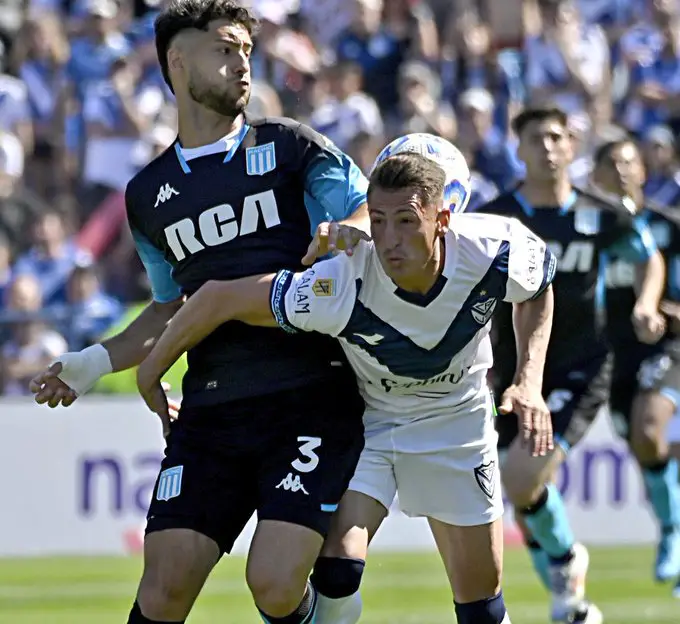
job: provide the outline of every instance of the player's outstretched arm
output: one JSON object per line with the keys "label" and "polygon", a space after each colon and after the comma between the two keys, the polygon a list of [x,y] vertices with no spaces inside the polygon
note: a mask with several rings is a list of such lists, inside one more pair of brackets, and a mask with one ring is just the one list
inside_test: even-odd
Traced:
{"label": "player's outstretched arm", "polygon": [[81,351],[62,354],[45,370],[31,380],[29,388],[38,404],[46,403],[53,408],[61,404],[66,407],[72,404],[77,397],[89,391],[103,375],[137,366],[151,350],[155,342],[182,304],[182,298],[168,303],[151,302],[142,312],[124,331],[100,344],[95,344]]}
{"label": "player's outstretched arm", "polygon": [[273,327],[277,325],[272,312],[270,302],[270,293],[275,274],[243,278],[231,281],[211,281],[206,283],[188,300],[174,317],[139,367],[137,374],[138,389],[150,409],[159,415],[165,424],[167,420],[167,402],[160,386],[160,379],[182,354],[203,340],[218,327],[227,321],[236,320],[252,325]]}

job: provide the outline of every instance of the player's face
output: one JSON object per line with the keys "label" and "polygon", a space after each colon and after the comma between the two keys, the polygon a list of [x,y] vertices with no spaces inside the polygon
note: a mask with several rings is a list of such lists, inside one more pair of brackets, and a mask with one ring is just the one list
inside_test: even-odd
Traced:
{"label": "player's face", "polygon": [[519,138],[518,156],[526,164],[527,178],[540,180],[554,178],[562,174],[573,160],[574,154],[573,141],[568,129],[557,119],[546,119],[546,120],[530,122],[523,130]]}
{"label": "player's face", "polygon": [[253,44],[247,29],[242,25],[223,20],[217,20],[210,23],[207,32],[193,33],[182,60],[186,72],[187,90],[193,100],[221,115],[236,116],[244,110],[249,101],[251,88],[250,61]]}
{"label": "player's face", "polygon": [[448,211],[441,210],[441,206],[423,206],[417,192],[412,189],[389,191],[379,188],[374,188],[369,198],[368,207],[371,224],[371,234],[382,266],[386,274],[398,285],[406,290],[421,291],[421,284],[430,284],[433,273],[437,269],[436,250],[440,239],[448,229],[449,217]]}
{"label": "player's face", "polygon": [[597,183],[605,190],[611,192],[637,196],[645,181],[645,171],[641,156],[636,146],[631,143],[626,143],[611,150],[608,156],[603,159],[595,173]]}

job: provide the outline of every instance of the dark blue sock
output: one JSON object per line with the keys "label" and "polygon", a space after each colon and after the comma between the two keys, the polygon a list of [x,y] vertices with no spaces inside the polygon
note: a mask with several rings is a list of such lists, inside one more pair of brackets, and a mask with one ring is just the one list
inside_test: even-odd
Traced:
{"label": "dark blue sock", "polygon": [[491,598],[470,603],[461,603],[455,602],[455,612],[459,624],[511,624],[504,602],[502,590],[495,596]]}
{"label": "dark blue sock", "polygon": [[185,620],[168,622],[164,621],[152,620],[145,617],[142,612],[136,600],[129,615],[127,624],[184,624]]}

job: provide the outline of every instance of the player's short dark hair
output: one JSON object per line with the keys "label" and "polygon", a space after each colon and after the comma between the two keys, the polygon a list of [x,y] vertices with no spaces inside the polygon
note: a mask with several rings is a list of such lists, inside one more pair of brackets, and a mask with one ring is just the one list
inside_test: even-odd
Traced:
{"label": "player's short dark hair", "polygon": [[527,108],[517,115],[512,121],[512,128],[516,135],[520,136],[526,126],[533,122],[541,122],[554,119],[559,123],[566,128],[568,127],[568,115],[561,109],[554,106],[541,107]]}
{"label": "player's short dark hair", "polygon": [[444,170],[434,161],[418,153],[400,153],[389,157],[379,164],[370,175],[368,193],[369,200],[372,192],[375,188],[391,191],[406,189],[415,189],[423,206],[436,204],[441,201],[446,181]]}
{"label": "player's short dark hair", "polygon": [[640,149],[638,144],[632,136],[626,136],[605,142],[597,147],[593,155],[593,161],[595,166],[598,167],[602,165],[606,159],[611,159],[612,153],[621,147],[629,144],[634,146],[640,155]]}
{"label": "player's short dark hair", "polygon": [[207,30],[209,24],[213,21],[221,19],[227,20],[244,26],[252,37],[257,32],[259,23],[256,17],[245,7],[232,0],[171,0],[156,18],[154,26],[155,32],[155,42],[158,59],[165,82],[172,89],[168,71],[167,52],[174,37],[181,32],[188,29]]}

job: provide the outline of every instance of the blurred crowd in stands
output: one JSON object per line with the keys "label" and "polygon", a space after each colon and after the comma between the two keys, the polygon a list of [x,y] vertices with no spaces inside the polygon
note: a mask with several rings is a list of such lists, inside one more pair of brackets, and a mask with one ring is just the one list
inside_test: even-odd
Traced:
{"label": "blurred crowd in stands", "polygon": [[[253,90],[249,110],[258,115],[295,117],[321,131],[367,170],[381,146],[399,134],[431,131],[457,143],[474,169],[471,210],[512,186],[523,174],[508,121],[526,105],[556,103],[567,112],[579,151],[572,173],[576,181],[586,180],[596,144],[627,131],[635,134],[643,148],[648,170],[647,196],[671,207],[680,202],[680,179],[676,147],[680,126],[680,0],[244,0],[263,21],[253,60]],[[157,64],[152,24],[163,0],[0,0],[0,394],[24,394],[26,380],[59,353],[90,345],[122,317],[127,306],[148,298],[148,286],[126,225],[123,189],[133,174],[176,139],[176,111]]]}

